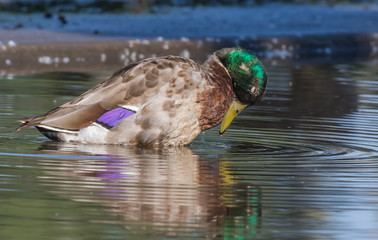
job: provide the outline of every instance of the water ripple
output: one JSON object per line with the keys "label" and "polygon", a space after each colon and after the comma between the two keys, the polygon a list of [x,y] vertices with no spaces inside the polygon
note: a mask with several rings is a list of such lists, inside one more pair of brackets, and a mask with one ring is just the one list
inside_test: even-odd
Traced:
{"label": "water ripple", "polygon": [[[378,163],[378,113],[376,101],[377,81],[359,67],[346,65],[330,66],[309,65],[295,68],[269,68],[270,76],[269,91],[261,104],[249,108],[238,116],[224,135],[219,137],[217,129],[207,131],[199,136],[189,147],[154,149],[131,147],[55,143],[49,142],[32,129],[15,134],[11,132],[15,126],[15,119],[24,117],[28,111],[39,103],[38,112],[52,108],[54,99],[68,96],[48,96],[41,100],[22,89],[27,103],[16,94],[5,98],[6,104],[0,103],[0,108],[7,114],[0,114],[0,118],[4,124],[0,128],[0,181],[2,229],[22,225],[21,219],[31,224],[35,222],[40,225],[52,224],[55,228],[49,233],[55,236],[76,231],[82,233],[91,228],[91,239],[102,234],[119,239],[129,236],[139,239],[155,238],[234,239],[238,237],[248,239],[273,239],[277,238],[298,239],[316,238],[333,239],[354,239],[339,234],[346,231],[357,239],[361,236],[371,237],[377,223],[373,216],[378,208]],[[12,82],[8,82],[8,89],[13,89]],[[54,89],[65,88],[54,84]],[[375,69],[367,64],[361,67]],[[360,227],[356,222],[368,227]],[[57,82],[49,80],[49,84]]]}

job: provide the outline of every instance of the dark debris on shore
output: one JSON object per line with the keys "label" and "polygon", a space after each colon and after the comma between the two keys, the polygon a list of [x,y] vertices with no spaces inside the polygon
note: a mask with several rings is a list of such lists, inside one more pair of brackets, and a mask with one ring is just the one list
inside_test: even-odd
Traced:
{"label": "dark debris on shore", "polygon": [[40,12],[45,13],[46,18],[51,18],[54,14],[71,13],[120,13],[124,12],[137,13],[154,13],[159,12],[163,9],[169,7],[180,7],[217,6],[248,6],[261,5],[273,3],[309,4],[323,4],[331,6],[337,4],[364,4],[377,3],[377,0],[208,0],[170,0],[166,1],[160,0],[81,0],[0,0],[0,12],[27,13],[35,13]]}

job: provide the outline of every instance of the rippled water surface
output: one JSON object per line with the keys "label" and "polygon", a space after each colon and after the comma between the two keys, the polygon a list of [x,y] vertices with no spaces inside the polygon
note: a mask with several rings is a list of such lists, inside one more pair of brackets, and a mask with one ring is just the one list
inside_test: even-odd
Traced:
{"label": "rippled water surface", "polygon": [[0,239],[230,239],[378,239],[378,72],[377,63],[336,64],[285,66],[268,66],[270,80],[268,90],[262,103],[243,112],[222,137],[218,135],[218,127],[203,133],[189,147],[160,149],[143,149],[128,147],[54,143],[41,136],[36,129],[28,129],[19,133],[14,132],[16,119],[43,113],[81,93],[103,79],[110,72],[90,73],[55,72],[22,76],[14,75],[3,76],[0,85]]}

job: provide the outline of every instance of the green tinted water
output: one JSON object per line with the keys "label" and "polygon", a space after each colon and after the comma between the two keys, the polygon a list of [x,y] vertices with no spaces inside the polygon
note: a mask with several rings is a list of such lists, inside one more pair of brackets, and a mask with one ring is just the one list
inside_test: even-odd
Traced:
{"label": "green tinted water", "polygon": [[28,129],[19,133],[12,132],[17,127],[16,119],[43,113],[78,95],[103,79],[111,72],[89,73],[56,72],[22,76],[2,75],[0,85],[0,239],[230,239],[378,239],[378,121],[378,74],[376,62],[355,64],[307,65],[292,67],[268,66],[270,80],[267,93],[262,103],[243,112],[233,123],[228,131],[220,138],[217,128],[203,133],[188,147],[155,150],[130,147],[55,143],[46,139],[35,129]]}

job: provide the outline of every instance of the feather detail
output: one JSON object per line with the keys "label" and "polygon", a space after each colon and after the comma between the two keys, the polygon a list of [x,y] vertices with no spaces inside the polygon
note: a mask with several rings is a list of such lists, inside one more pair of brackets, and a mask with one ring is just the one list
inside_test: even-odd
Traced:
{"label": "feather detail", "polygon": [[78,131],[68,130],[54,127],[43,125],[39,125],[35,127],[43,134],[43,135],[52,140],[62,142],[65,140],[61,138],[67,135],[68,136],[73,136],[77,137],[78,135]]}
{"label": "feather detail", "polygon": [[135,112],[121,107],[114,109],[107,112],[97,119],[97,123],[98,122],[101,124],[105,125],[108,129],[114,127],[117,123],[126,118],[135,114]]}
{"label": "feather detail", "polygon": [[[112,144],[149,145],[185,145],[190,143],[203,131],[218,125],[228,110],[233,99],[238,96],[235,91],[235,82],[224,63],[225,54],[241,49],[224,49],[214,53],[202,66],[187,58],[170,56],[146,59],[126,66],[116,72],[106,80],[72,100],[42,115],[20,120],[21,124],[17,129],[18,131],[30,126],[34,126],[50,139],[66,142],[72,142]],[[250,106],[262,97],[261,91],[255,91],[256,88],[261,88],[259,72],[249,71],[249,79],[254,86],[249,89],[242,88],[243,97],[247,96]],[[247,74],[247,62],[242,62],[237,70]]]}

